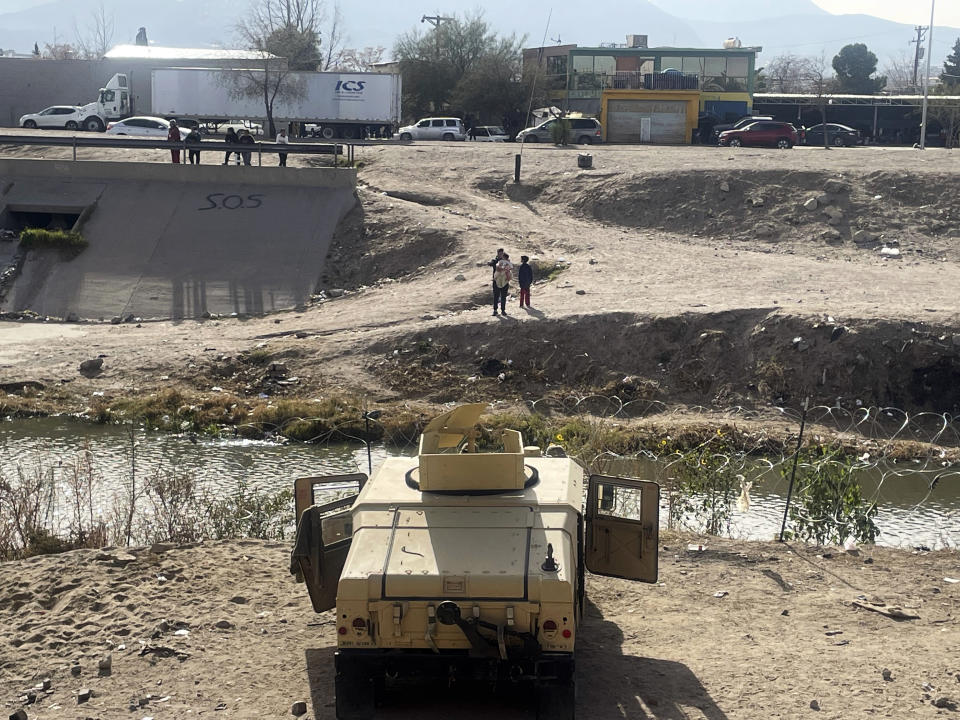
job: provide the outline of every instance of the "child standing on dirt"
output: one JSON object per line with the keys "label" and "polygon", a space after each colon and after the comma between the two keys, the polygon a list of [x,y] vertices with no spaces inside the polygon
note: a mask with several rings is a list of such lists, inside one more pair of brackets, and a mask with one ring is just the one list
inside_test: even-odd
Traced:
{"label": "child standing on dirt", "polygon": [[518,269],[517,276],[520,289],[519,296],[519,304],[522,309],[524,305],[526,301],[526,307],[530,308],[530,288],[532,284],[533,278],[532,268],[529,264],[529,257],[525,255],[521,255],[521,263]]}

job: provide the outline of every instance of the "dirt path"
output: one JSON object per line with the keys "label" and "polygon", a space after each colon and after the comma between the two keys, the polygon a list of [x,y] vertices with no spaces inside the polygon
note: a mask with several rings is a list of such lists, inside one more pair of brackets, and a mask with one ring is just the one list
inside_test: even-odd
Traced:
{"label": "dirt path", "polygon": [[[949,716],[960,701],[960,585],[943,579],[960,577],[960,558],[954,550],[925,553],[871,547],[852,554],[785,545],[673,536],[662,537],[660,585],[651,586],[590,576],[587,615],[578,640],[579,717],[609,720],[624,718],[725,720],[810,717],[814,700],[825,718]],[[19,695],[49,676],[52,692],[26,708],[31,719],[217,716],[245,718],[288,717],[292,702],[308,701],[308,718],[333,718],[332,657],[335,640],[330,614],[313,615],[305,591],[287,572],[289,547],[282,543],[239,541],[206,543],[152,554],[149,549],[80,551],[0,565],[0,705],[9,714],[20,708]],[[444,688],[394,689],[377,716],[385,718],[531,718],[521,695],[459,695]],[[852,604],[862,597],[920,616],[898,621]],[[100,676],[97,662],[110,653],[111,674]],[[77,705],[76,692],[84,687],[94,692],[87,704]],[[150,696],[150,702],[133,714],[128,706]],[[687,551],[689,542],[707,543],[703,552]]]}

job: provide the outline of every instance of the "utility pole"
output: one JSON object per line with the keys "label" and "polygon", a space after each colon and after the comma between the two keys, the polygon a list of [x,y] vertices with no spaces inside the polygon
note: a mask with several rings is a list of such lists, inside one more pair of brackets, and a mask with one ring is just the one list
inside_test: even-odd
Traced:
{"label": "utility pole", "polygon": [[922,42],[927,29],[925,26],[915,26],[915,30],[917,34],[917,38],[915,40],[911,40],[910,43],[916,45],[915,50],[912,85],[915,89],[917,86],[917,78],[919,62],[924,56],[924,50],[922,47]]}
{"label": "utility pole", "polygon": [[935,6],[935,0],[931,0],[931,12],[929,29],[927,41],[926,67],[923,79],[923,94],[922,115],[920,145],[921,150],[925,149],[927,121],[930,66],[931,62],[932,46]]}
{"label": "utility pole", "polygon": [[421,19],[421,23],[428,22],[436,28],[443,22],[448,21],[452,21],[453,18],[442,16],[428,16],[424,15]]}
{"label": "utility pole", "polygon": [[450,17],[440,16],[428,16],[424,15],[421,19],[421,23],[428,22],[434,27],[436,43],[436,54],[439,59],[440,53],[440,46],[439,25],[443,22],[448,22],[454,19]]}

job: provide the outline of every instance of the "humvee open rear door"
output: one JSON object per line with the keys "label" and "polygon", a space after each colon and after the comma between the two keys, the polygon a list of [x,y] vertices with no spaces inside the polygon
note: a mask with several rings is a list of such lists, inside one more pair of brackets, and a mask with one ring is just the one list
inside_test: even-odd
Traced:
{"label": "humvee open rear door", "polygon": [[657,582],[658,569],[659,486],[655,482],[594,475],[589,478],[587,503],[585,549],[586,566],[592,573],[648,582]]}
{"label": "humvee open rear door", "polygon": [[291,573],[306,584],[315,612],[323,612],[335,607],[337,586],[349,549],[353,534],[351,506],[368,478],[363,472],[353,474],[300,478],[295,481],[295,515],[297,519],[296,541],[291,556]]}

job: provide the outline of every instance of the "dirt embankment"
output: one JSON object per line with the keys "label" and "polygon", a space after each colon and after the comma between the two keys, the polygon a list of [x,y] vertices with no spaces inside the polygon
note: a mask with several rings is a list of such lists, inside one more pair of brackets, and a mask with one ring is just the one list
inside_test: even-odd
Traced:
{"label": "dirt embankment", "polygon": [[[368,147],[360,151],[359,204],[337,231],[325,268],[318,271],[318,302],[299,310],[260,318],[113,326],[81,323],[26,331],[26,326],[0,326],[0,378],[8,392],[30,396],[7,404],[27,409],[39,390],[51,407],[79,412],[103,399],[175,387],[189,395],[222,388],[253,407],[266,395],[309,398],[347,390],[388,404],[416,400],[435,403],[481,398],[528,401],[568,394],[602,394],[652,408],[692,405],[720,410],[739,404],[761,410],[773,403],[798,407],[804,400],[849,408],[874,405],[954,413],[960,405],[960,319],[953,290],[960,279],[956,177],[950,152],[873,149],[758,151],[705,148],[593,148],[594,170],[576,169],[576,149],[525,148],[522,184],[512,183],[514,146],[423,143]],[[490,318],[488,260],[496,246],[534,257],[533,309],[520,311],[511,297],[508,317]],[[281,362],[295,382],[279,385],[240,360],[252,352]],[[78,363],[103,354],[104,370],[93,378],[77,377]],[[153,154],[116,150],[117,159],[145,161]]]}
{"label": "dirt embankment", "polygon": [[[949,717],[960,702],[960,589],[957,551],[920,552],[875,548],[849,553],[796,546],[667,535],[662,538],[660,583],[654,586],[589,576],[587,612],[578,637],[578,714],[584,718],[747,720],[808,718],[818,708],[826,718],[885,717],[912,718]],[[331,613],[313,614],[305,589],[288,575],[289,547],[281,542],[233,541],[179,547],[83,550],[0,565],[0,706],[9,715],[23,707],[31,719],[219,716],[240,718],[289,717],[292,703],[306,701],[309,718],[332,718],[335,627]],[[387,718],[531,718],[524,694],[427,687],[393,689],[377,716]],[[707,544],[704,551],[687,550],[689,542]],[[79,691],[90,690],[90,699],[78,705]],[[894,607],[914,619],[896,620]]]}

